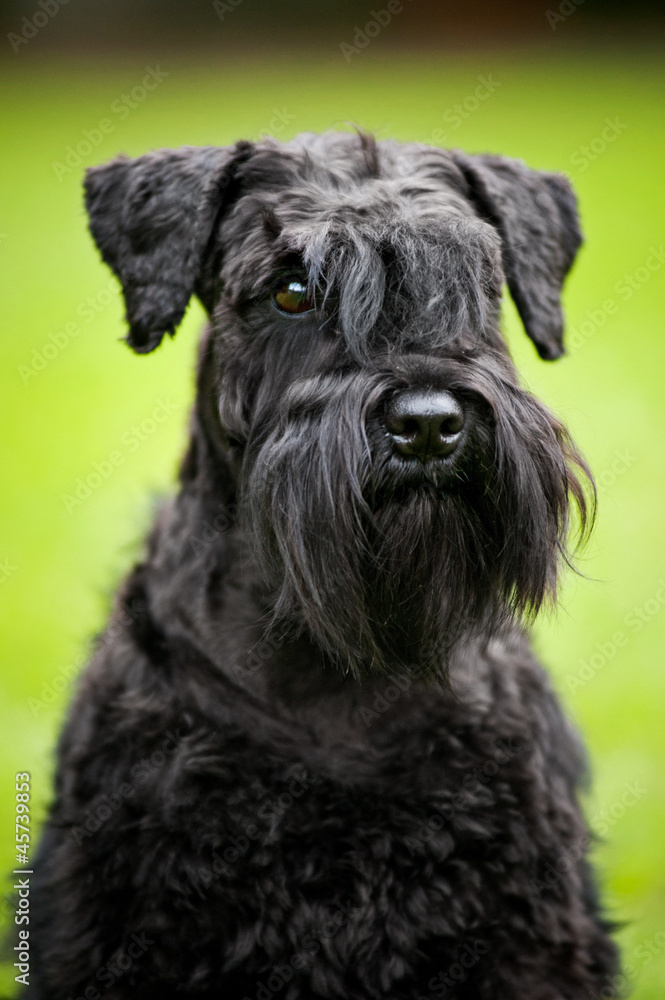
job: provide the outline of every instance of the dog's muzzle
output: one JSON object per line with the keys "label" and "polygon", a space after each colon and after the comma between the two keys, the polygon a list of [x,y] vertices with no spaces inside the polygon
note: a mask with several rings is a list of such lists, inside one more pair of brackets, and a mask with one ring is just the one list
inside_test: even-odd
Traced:
{"label": "dog's muzzle", "polygon": [[423,462],[446,458],[452,455],[459,447],[465,422],[465,413],[459,401],[448,391],[408,390],[399,393],[389,401],[385,409],[384,422],[391,439],[394,451],[403,457],[417,459]]}

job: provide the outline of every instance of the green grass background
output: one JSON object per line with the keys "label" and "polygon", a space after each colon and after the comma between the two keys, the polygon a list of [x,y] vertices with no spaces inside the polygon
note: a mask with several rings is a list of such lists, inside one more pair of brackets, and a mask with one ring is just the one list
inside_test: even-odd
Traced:
{"label": "green grass background", "polygon": [[[0,763],[0,868],[12,868],[14,772],[31,772],[33,816],[38,820],[48,799],[54,742],[69,693],[60,679],[82,660],[89,637],[104,624],[109,595],[137,552],[156,496],[170,489],[185,439],[196,337],[204,318],[199,304],[192,304],[178,336],[150,357],[136,357],[117,339],[123,334],[122,305],[87,233],[80,188],[82,169],[122,151],[134,155],[155,147],[228,142],[275,127],[276,110],[287,120],[276,137],[355,122],[385,137],[430,141],[437,128],[449,133],[443,144],[522,157],[532,166],[568,171],[578,192],[587,242],[566,288],[566,310],[576,349],[552,366],[538,361],[508,302],[505,309],[508,339],[527,383],[567,421],[601,482],[598,530],[581,563],[586,579],[567,577],[558,614],[538,623],[534,639],[590,748],[596,780],[586,805],[595,827],[607,831],[596,857],[610,914],[626,925],[619,935],[636,999],[658,1000],[665,985],[665,842],[664,605],[665,333],[662,320],[665,266],[653,271],[624,302],[616,286],[664,244],[663,56],[656,52],[491,51],[465,55],[360,53],[347,65],[334,39],[326,50],[289,59],[267,54],[228,60],[160,58],[160,67],[170,75],[122,121],[111,104],[140,82],[151,60],[134,55],[122,61],[44,62],[22,51],[5,72],[4,131],[0,189],[0,261],[4,277],[0,380],[2,460],[0,609],[3,652]],[[118,447],[126,459],[87,500],[68,513],[62,498]],[[52,167],[105,117],[115,128],[61,180]],[[152,413],[160,398],[176,409],[134,452],[122,444],[124,435]],[[497,89],[454,129],[443,115],[475,92],[478,76],[491,74]],[[56,333],[75,321],[81,332],[25,383],[20,375]],[[608,117],[626,127],[583,170],[575,153],[601,136]],[[600,323],[582,324],[610,298],[618,307]],[[578,684],[580,670],[596,652],[595,670]],[[83,310],[90,296],[96,310],[91,320]],[[611,651],[617,631],[626,641]],[[14,918],[6,900],[2,920]]]}

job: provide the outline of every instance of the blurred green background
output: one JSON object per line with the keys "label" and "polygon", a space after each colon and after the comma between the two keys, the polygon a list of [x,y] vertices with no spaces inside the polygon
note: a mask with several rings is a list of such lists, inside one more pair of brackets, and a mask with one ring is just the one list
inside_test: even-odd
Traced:
{"label": "blurred green background", "polygon": [[[3,154],[0,169],[0,256],[5,320],[1,344],[2,467],[0,558],[0,613],[3,650],[0,768],[0,869],[13,868],[13,775],[31,772],[33,815],[38,821],[49,798],[53,748],[73,677],[84,660],[90,638],[104,623],[110,594],[138,552],[157,497],[170,489],[185,440],[196,338],[205,317],[194,302],[177,337],[149,357],[135,357],[118,339],[123,333],[122,309],[115,284],[89,239],[80,195],[83,169],[117,154],[185,144],[222,144],[267,133],[283,140],[302,130],[359,125],[383,136],[523,157],[531,166],[567,171],[578,191],[587,241],[566,288],[569,356],[552,366],[538,361],[507,301],[504,315],[509,342],[527,383],[567,421],[599,480],[600,507],[597,531],[581,562],[584,578],[567,577],[558,614],[538,622],[534,639],[590,749],[595,780],[586,804],[593,827],[605,838],[595,853],[610,915],[625,924],[620,933],[629,988],[639,1000],[661,1000],[665,985],[665,560],[663,551],[665,475],[665,340],[662,320],[665,267],[664,122],[665,74],[662,51],[645,34],[631,38],[576,9],[552,27],[543,6],[521,36],[514,28],[493,40],[462,22],[459,35],[445,35],[439,15],[431,38],[415,2],[355,53],[341,50],[370,19],[367,5],[346,3],[318,34],[315,23],[294,22],[295,37],[242,34],[243,8],[236,2],[222,18],[211,3],[196,7],[203,26],[197,47],[183,47],[155,12],[152,37],[144,30],[108,46],[66,6],[25,43],[5,44]],[[5,33],[21,31],[21,18],[39,8],[14,3]],[[14,917],[9,894],[0,913],[5,928]],[[108,455],[119,450],[123,461],[109,473]],[[85,497],[78,483],[97,473]],[[5,968],[4,992],[12,985],[13,971]]]}

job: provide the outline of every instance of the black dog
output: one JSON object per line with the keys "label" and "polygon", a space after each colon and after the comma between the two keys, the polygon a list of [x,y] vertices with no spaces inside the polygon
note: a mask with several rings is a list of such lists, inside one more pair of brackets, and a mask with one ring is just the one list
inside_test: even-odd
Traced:
{"label": "black dog", "polygon": [[516,161],[342,134],[306,135],[282,145],[270,139],[229,149],[189,148],[118,159],[87,174],[86,196],[93,237],[124,288],[131,348],[147,354],[176,329],[194,292],[211,315],[200,353],[197,399],[179,493],[160,513],[143,561],[130,575],[78,692],[59,749],[56,795],[36,866],[31,932],[32,998],[223,998],[249,1000],[472,998],[476,1000],[579,1000],[611,995],[617,961],[585,858],[590,840],[577,801],[584,756],[529,648],[520,624],[553,595],[572,505],[583,533],[594,515],[587,470],[561,424],[521,386],[497,326],[504,275],[528,333],[544,359],[562,354],[561,287],[581,241],[573,193],[564,177],[532,171]]}

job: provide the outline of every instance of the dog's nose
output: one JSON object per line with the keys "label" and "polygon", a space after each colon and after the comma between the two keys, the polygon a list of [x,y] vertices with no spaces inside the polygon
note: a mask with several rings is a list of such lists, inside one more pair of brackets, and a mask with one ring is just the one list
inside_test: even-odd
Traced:
{"label": "dog's nose", "polygon": [[407,457],[416,457],[422,461],[449,456],[458,446],[465,420],[463,408],[450,392],[412,390],[399,393],[389,401],[385,414],[385,425],[393,441],[393,446],[398,453]]}

